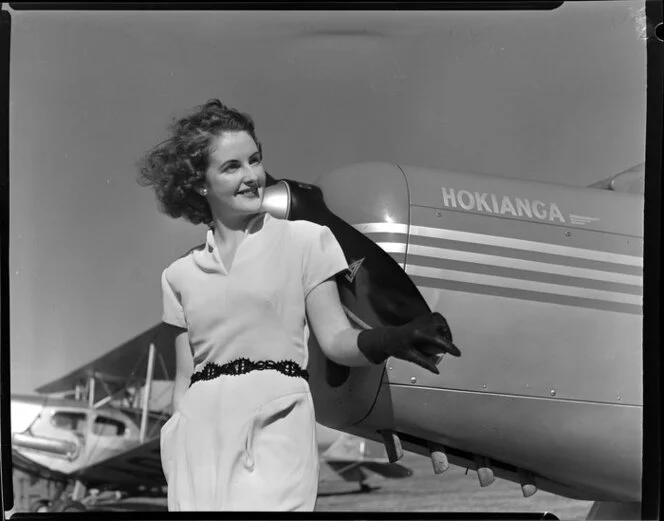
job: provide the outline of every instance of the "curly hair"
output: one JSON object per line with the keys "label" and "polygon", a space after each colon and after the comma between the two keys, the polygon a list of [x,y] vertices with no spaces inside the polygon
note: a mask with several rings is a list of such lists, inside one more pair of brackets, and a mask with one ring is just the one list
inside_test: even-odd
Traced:
{"label": "curly hair", "polygon": [[260,148],[252,118],[247,114],[226,106],[217,99],[213,99],[198,107],[190,115],[172,123],[169,129],[171,137],[159,144],[144,155],[139,164],[139,185],[153,187],[162,212],[174,218],[182,217],[194,224],[204,223],[209,225],[213,219],[208,202],[196,189],[204,182],[213,140],[225,132],[246,131]]}

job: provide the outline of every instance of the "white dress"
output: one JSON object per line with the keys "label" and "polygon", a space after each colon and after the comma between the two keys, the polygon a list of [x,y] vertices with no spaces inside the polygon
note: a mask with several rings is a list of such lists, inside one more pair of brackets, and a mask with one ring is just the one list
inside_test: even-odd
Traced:
{"label": "white dress", "polygon": [[[301,377],[287,376],[275,370],[256,370],[242,375],[225,375],[193,383],[186,392],[177,410],[161,430],[161,460],[168,487],[168,511],[206,511],[229,510],[257,511],[314,510],[317,492],[319,468],[314,408],[307,381]],[[208,231],[206,244],[174,262],[163,272],[164,322],[188,329],[196,373],[211,362],[221,365],[239,358],[279,361],[290,360],[305,368],[308,362],[305,297],[317,284],[348,267],[344,255],[328,228],[304,221],[281,221],[262,213],[254,221],[256,231],[248,235],[237,250],[231,269],[225,268],[218,254],[212,232]]]}

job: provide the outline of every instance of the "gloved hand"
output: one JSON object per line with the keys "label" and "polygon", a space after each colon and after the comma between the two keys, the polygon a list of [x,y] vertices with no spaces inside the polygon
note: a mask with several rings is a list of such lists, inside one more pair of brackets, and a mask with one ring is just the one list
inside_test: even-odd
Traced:
{"label": "gloved hand", "polygon": [[434,373],[439,374],[436,364],[437,356],[445,352],[457,357],[461,356],[459,349],[453,344],[451,332],[446,320],[440,313],[435,312],[417,318],[405,325],[393,327],[380,327],[362,331],[358,336],[358,347],[367,359],[376,364],[381,363],[391,356],[416,364]]}

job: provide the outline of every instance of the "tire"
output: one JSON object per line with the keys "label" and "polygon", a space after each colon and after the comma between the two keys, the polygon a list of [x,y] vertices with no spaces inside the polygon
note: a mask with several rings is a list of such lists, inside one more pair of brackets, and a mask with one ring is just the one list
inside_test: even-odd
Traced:
{"label": "tire", "polygon": [[53,506],[51,512],[87,512],[87,508],[80,502],[69,499],[64,501],[60,502]]}
{"label": "tire", "polygon": [[42,513],[51,511],[51,501],[47,499],[37,499],[30,505],[29,510],[31,512],[38,513]]}

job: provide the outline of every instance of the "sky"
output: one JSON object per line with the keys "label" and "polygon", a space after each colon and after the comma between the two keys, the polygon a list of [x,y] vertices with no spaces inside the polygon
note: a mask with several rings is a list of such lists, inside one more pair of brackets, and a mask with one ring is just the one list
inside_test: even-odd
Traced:
{"label": "sky", "polygon": [[551,12],[294,12],[116,12],[12,12],[10,83],[10,322],[11,392],[25,394],[92,360],[158,323],[161,316],[160,271],[203,238],[206,229],[160,215],[153,193],[136,183],[138,158],[165,137],[172,119],[215,97],[254,116],[267,170],[274,176],[311,182],[332,169],[357,162],[373,160],[573,185],[585,186],[645,161],[646,45],[639,33],[638,16],[644,1],[568,3]]}

